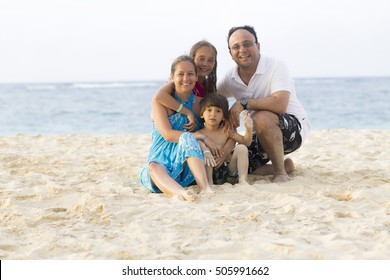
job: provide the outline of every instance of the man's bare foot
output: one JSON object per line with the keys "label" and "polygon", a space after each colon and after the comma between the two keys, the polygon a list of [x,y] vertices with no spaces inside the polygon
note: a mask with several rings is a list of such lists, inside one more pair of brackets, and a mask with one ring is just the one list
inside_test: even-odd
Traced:
{"label": "man's bare foot", "polygon": [[[260,176],[273,175],[274,173],[274,169],[272,165],[273,164],[267,164],[258,168],[253,172],[250,174],[255,175],[262,175]],[[295,171],[295,166],[292,160],[293,159],[287,158],[284,161],[284,166],[287,173],[288,174],[289,174]]]}
{"label": "man's bare foot", "polygon": [[284,174],[277,174],[276,176],[275,174],[272,180],[272,183],[279,183],[286,182],[290,181],[290,177],[289,179],[288,175]]}
{"label": "man's bare foot", "polygon": [[187,201],[195,201],[198,197],[193,190],[185,190],[181,191],[178,195],[179,198]]}
{"label": "man's bare foot", "polygon": [[285,171],[286,169],[287,174],[289,174],[295,171],[295,166],[291,158],[286,158],[284,161]]}

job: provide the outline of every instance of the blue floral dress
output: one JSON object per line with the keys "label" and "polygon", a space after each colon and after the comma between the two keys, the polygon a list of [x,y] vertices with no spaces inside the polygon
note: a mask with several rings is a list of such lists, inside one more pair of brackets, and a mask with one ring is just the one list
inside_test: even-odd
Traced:
{"label": "blue floral dress", "polygon": [[[153,123],[152,134],[152,142],[146,166],[142,170],[140,176],[141,184],[146,187],[152,192],[160,193],[161,192],[155,184],[151,180],[148,167],[151,162],[155,162],[166,168],[168,175],[174,179],[179,184],[183,187],[188,187],[195,179],[188,166],[185,162],[188,157],[193,157],[205,160],[200,147],[195,137],[191,133],[187,132],[183,133],[180,137],[178,143],[170,142],[166,141],[161,135]],[[169,116],[169,121],[173,130],[185,131],[183,125],[187,123],[187,117],[184,115],[179,113],[175,113]],[[195,100],[193,93],[191,96],[186,102],[181,101],[175,94],[175,97],[178,102],[193,112],[196,120],[196,126],[195,130],[202,128],[203,124],[199,116],[193,111],[192,106]]]}

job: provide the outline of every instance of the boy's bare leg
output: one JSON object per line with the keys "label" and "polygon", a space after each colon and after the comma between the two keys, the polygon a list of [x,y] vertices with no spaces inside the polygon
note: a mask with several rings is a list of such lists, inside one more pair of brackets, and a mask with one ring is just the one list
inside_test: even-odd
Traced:
{"label": "boy's bare leg", "polygon": [[235,147],[229,166],[230,173],[231,172],[237,171],[238,173],[239,183],[242,184],[248,184],[247,180],[248,168],[249,164],[248,155],[248,150],[246,146],[241,144],[240,144]]}

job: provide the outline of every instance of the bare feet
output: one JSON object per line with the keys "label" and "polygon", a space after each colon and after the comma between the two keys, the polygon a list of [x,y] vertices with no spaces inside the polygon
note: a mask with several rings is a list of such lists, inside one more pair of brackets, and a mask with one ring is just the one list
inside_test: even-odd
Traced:
{"label": "bare feet", "polygon": [[214,191],[209,184],[208,186],[200,190],[201,193],[214,193]]}
{"label": "bare feet", "polygon": [[178,195],[179,198],[187,201],[195,201],[198,197],[193,190],[185,190],[181,191]]}
{"label": "bare feet", "polygon": [[287,174],[289,174],[295,171],[295,166],[291,158],[286,158],[284,161],[285,171],[286,169]]}
{"label": "bare feet", "polygon": [[272,180],[273,183],[277,183],[286,182],[290,181],[290,177],[289,179],[288,175],[284,174],[277,174],[276,176],[275,174]]}
{"label": "bare feet", "polygon": [[[258,168],[253,172],[250,174],[257,175],[265,176],[268,175],[272,175],[274,174],[274,170],[272,164],[267,164]],[[284,166],[287,174],[289,174],[295,171],[295,166],[292,160],[293,159],[287,158],[284,161]]]}
{"label": "bare feet", "polygon": [[239,179],[238,184],[241,185],[250,185],[248,181],[246,180],[248,179]]}

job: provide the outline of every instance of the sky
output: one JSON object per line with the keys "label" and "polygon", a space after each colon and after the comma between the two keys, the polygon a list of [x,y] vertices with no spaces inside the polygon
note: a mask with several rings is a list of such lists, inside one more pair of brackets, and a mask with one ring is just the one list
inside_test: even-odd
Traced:
{"label": "sky", "polygon": [[134,81],[165,80],[169,75],[171,62],[179,55],[186,54],[195,42],[205,39],[215,45],[218,51],[218,77],[235,65],[229,54],[226,41],[228,30],[233,26],[252,25],[257,32],[262,54],[278,58],[286,62],[293,77],[333,77],[390,76],[390,1],[384,0],[227,0],[220,1],[206,0],[185,1],[176,0],[0,0],[0,83],[38,82],[117,81]]}

